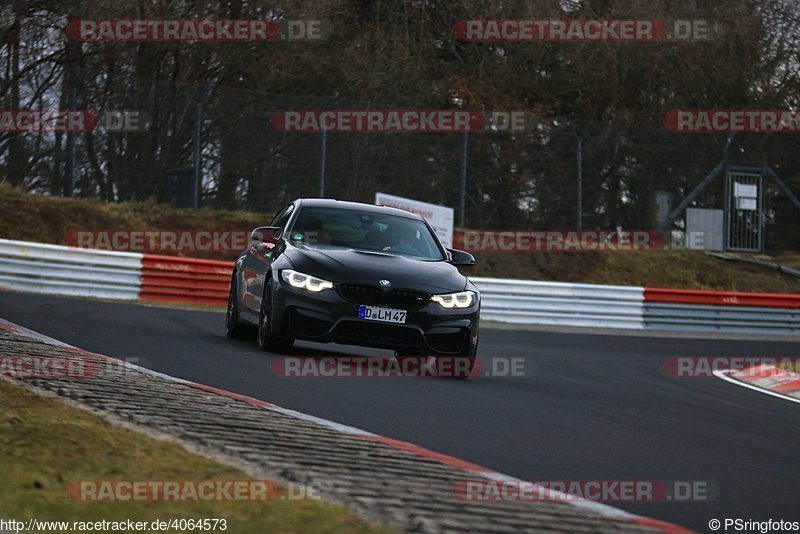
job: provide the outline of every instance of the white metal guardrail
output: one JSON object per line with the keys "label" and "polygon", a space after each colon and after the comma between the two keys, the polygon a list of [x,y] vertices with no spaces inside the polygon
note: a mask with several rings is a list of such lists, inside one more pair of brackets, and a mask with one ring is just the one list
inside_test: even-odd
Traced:
{"label": "white metal guardrail", "polygon": [[[563,283],[475,277],[471,279],[482,293],[481,319],[515,324],[612,328],[616,329],[735,332],[786,334],[800,334],[800,295],[779,295],[658,289],[637,287]],[[180,301],[204,298],[207,304],[224,305],[227,293],[227,269],[232,263],[106,251],[88,250],[62,246],[0,239],[0,286],[16,290],[123,300],[156,299],[169,300],[168,293],[173,292]],[[214,295],[205,295],[202,290],[210,283]],[[165,274],[162,263],[172,265]],[[158,287],[160,296],[154,296],[153,287]]]}
{"label": "white metal guardrail", "polygon": [[652,330],[695,331],[772,334],[800,334],[800,308],[756,307],[664,303],[646,302],[644,314],[645,329]]}
{"label": "white metal guardrail", "polygon": [[0,239],[0,286],[17,290],[44,293],[114,299],[135,300],[139,295],[142,266],[142,254],[91,250],[54,245]]}
{"label": "white metal guardrail", "polygon": [[636,329],[644,329],[643,315],[644,289],[640,287],[620,286],[610,286],[486,278],[471,278],[472,282],[480,289],[482,302],[481,319],[509,323],[567,326]]}

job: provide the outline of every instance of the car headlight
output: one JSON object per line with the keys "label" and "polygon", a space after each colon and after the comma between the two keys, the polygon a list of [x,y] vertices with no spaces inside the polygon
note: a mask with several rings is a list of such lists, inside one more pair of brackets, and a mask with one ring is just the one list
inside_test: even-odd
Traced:
{"label": "car headlight", "polygon": [[314,277],[310,275],[287,269],[281,271],[281,275],[284,281],[294,288],[303,289],[313,292],[319,292],[324,290],[333,288],[333,283],[329,281]]}
{"label": "car headlight", "polygon": [[475,302],[475,292],[471,291],[464,291],[455,293],[438,295],[432,295],[431,300],[441,305],[442,307],[450,309],[455,308],[468,308]]}

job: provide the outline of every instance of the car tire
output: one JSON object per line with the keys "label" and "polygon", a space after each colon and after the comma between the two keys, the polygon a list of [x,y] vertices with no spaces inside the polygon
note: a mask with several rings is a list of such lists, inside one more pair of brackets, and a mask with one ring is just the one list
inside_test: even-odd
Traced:
{"label": "car tire", "polygon": [[278,336],[271,332],[272,303],[271,300],[271,286],[268,281],[265,285],[264,293],[262,297],[259,318],[259,325],[257,329],[257,343],[261,351],[281,353],[288,353],[292,350],[294,342],[293,338]]}
{"label": "car tire", "polygon": [[237,277],[235,274],[231,280],[229,296],[226,313],[226,326],[225,330],[227,338],[251,341],[255,339],[256,335],[256,329],[252,327],[239,322],[239,309],[237,297],[238,292],[237,289]]}

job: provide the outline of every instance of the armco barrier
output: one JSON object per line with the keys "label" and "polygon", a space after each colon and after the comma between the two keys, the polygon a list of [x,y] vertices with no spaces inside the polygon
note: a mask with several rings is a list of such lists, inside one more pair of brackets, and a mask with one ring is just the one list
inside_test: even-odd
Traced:
{"label": "armco barrier", "polygon": [[61,246],[0,239],[0,286],[18,290],[54,294],[84,296],[100,298],[133,300],[139,298],[140,278],[143,254],[88,250]]}
{"label": "armco barrier", "polygon": [[[800,334],[800,294],[793,295],[683,290],[483,278],[472,278],[482,294],[481,319],[506,323],[559,326],[596,327],[615,329],[738,332],[781,334]],[[0,286],[18,290],[113,299],[137,299],[224,306],[227,300],[232,262],[205,260],[145,254],[101,251],[0,239]]]}
{"label": "armco barrier", "polygon": [[196,259],[145,254],[142,260],[142,268],[140,298],[144,300],[152,300],[224,306],[227,302],[233,262]]}
{"label": "armco barrier", "polygon": [[676,290],[652,288],[644,288],[644,323],[646,329],[663,330],[733,332],[747,333],[800,334],[800,295],[768,294],[690,290]]}
{"label": "armco barrier", "polygon": [[510,323],[567,326],[643,329],[643,287],[611,286],[483,278],[471,278],[481,292],[481,319]]}
{"label": "armco barrier", "polygon": [[733,306],[747,306],[785,308],[800,308],[800,294],[778,294],[711,291],[648,288],[644,288],[645,302],[695,304]]}

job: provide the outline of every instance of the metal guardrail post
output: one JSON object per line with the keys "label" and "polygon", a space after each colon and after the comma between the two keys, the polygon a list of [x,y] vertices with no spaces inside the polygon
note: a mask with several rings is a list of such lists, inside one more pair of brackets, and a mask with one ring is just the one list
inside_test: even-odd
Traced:
{"label": "metal guardrail post", "polygon": [[193,167],[194,171],[193,190],[193,208],[199,207],[199,200],[201,188],[201,172],[200,168],[201,154],[202,112],[202,106],[203,102],[212,92],[214,84],[208,84],[202,92],[195,105],[196,106],[193,148]]}

